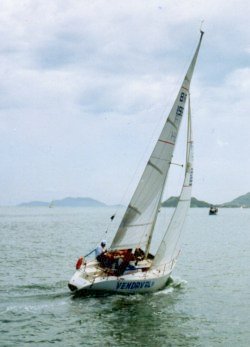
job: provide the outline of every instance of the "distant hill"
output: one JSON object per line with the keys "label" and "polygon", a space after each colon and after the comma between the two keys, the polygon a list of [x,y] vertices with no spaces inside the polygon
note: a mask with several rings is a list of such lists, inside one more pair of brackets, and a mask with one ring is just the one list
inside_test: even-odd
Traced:
{"label": "distant hill", "polygon": [[[18,206],[25,207],[48,207],[52,205],[52,207],[114,207],[112,208],[124,207],[120,205],[116,205],[110,206],[104,203],[94,199],[87,197],[78,197],[76,198],[69,197],[59,200],[55,200],[51,203],[52,202],[33,201],[19,204]],[[246,194],[238,197],[232,201],[221,204],[216,204],[217,207],[224,208],[234,208],[241,207],[250,208],[250,192]],[[209,208],[212,204],[205,201],[199,200],[192,196],[191,201],[191,207],[200,208]],[[178,197],[173,196],[167,200],[162,203],[162,207],[176,207],[178,201]]]}
{"label": "distant hill", "polygon": [[30,201],[32,202],[22,203],[17,206],[24,207],[44,207],[49,206],[49,203],[48,202],[36,201]]}
{"label": "distant hill", "polygon": [[236,207],[234,208],[241,207],[245,207],[250,208],[250,192],[249,192],[244,195],[240,196],[233,200],[229,202],[221,204],[220,207]]}
{"label": "distant hill", "polygon": [[[211,204],[204,201],[199,200],[193,197],[191,199],[191,207],[196,207],[205,208],[210,207]],[[179,199],[178,197],[170,197],[170,198],[162,203],[162,206],[165,207],[176,207],[177,204]]]}
{"label": "distant hill", "polygon": [[199,200],[194,197],[192,197],[191,200],[191,207],[195,207],[206,208],[210,207],[213,204],[200,200]]}
{"label": "distant hill", "polygon": [[79,198],[81,197],[75,198],[68,197],[61,200],[54,200],[53,203],[54,206],[67,207],[103,207],[107,206],[106,204],[97,200],[91,198],[85,197],[87,198]]}
{"label": "distant hill", "polygon": [[[68,197],[60,200],[53,200],[53,202],[52,206],[55,207],[103,207],[107,206],[106,204],[97,200],[88,197],[80,198],[81,197],[75,198]],[[22,203],[17,206],[26,207],[49,207],[51,204],[51,202],[31,201],[32,202]]]}
{"label": "distant hill", "polygon": [[[212,205],[216,205],[217,207],[224,208],[240,208],[238,207],[250,208],[250,192],[246,194],[238,197],[232,201],[221,204],[213,204],[203,201],[199,200],[194,197],[191,198],[191,207],[207,208],[211,206]],[[170,197],[170,198],[162,203],[163,208],[164,207],[176,207],[178,201],[178,197]]]}

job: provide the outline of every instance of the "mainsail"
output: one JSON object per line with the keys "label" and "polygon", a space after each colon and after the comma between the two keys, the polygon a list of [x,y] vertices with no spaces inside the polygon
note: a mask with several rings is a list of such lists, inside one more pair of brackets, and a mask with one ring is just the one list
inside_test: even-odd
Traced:
{"label": "mainsail", "polygon": [[123,218],[111,245],[111,249],[124,249],[140,247],[148,252],[158,212],[161,202],[163,191],[170,166],[184,110],[192,76],[202,40],[203,32],[201,33],[200,39],[192,60],[182,84],[175,101],[152,153],[150,157],[137,187],[128,206]]}
{"label": "mainsail", "polygon": [[188,131],[187,135],[186,166],[185,176],[184,181],[178,203],[169,225],[161,243],[158,249],[153,262],[153,267],[165,264],[169,264],[176,259],[179,253],[180,249],[180,237],[181,231],[187,211],[190,205],[192,185],[193,175],[193,168],[192,164],[193,160],[193,146],[192,137],[191,118],[191,114],[190,99],[189,97],[188,110]]}

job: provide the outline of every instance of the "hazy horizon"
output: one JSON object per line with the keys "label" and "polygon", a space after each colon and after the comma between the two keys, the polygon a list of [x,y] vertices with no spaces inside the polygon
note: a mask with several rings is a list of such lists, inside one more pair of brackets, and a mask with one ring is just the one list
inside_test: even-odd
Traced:
{"label": "hazy horizon", "polygon": [[[60,199],[54,198],[56,199],[48,201],[37,199],[38,200],[23,201],[17,204],[7,205],[0,205],[0,207],[13,207],[18,206],[22,204],[37,203],[44,203],[49,204],[56,201],[61,201],[67,199],[88,199],[93,200],[97,202],[102,203],[108,207],[117,206],[121,204],[119,202],[110,204],[102,200],[97,199],[93,197],[89,197],[74,196],[76,197],[70,196],[72,197],[67,196]],[[217,205],[213,201],[209,201],[205,198],[197,199],[198,198],[192,195],[192,198],[196,198],[197,200],[207,202],[205,203],[213,204]],[[221,203],[227,203],[232,201],[241,196],[236,196],[236,197],[232,199],[229,201],[224,201]],[[163,202],[167,200],[171,197],[176,197],[178,196],[171,196],[169,197],[167,197]],[[246,193],[242,195],[245,195],[250,194],[249,192]],[[126,205],[127,204],[123,205],[125,207]]]}

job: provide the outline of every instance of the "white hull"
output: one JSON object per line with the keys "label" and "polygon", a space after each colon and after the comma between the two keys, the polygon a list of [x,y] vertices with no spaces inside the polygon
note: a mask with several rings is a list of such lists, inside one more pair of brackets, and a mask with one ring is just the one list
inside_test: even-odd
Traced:
{"label": "white hull", "polygon": [[69,282],[69,287],[74,293],[85,292],[96,292],[103,293],[107,292],[131,294],[153,292],[162,289],[165,285],[171,273],[172,269],[165,267],[162,270],[158,269],[150,269],[146,271],[137,271],[126,273],[121,276],[108,275],[100,269],[96,268],[96,262],[92,262],[86,266],[82,266],[79,270],[77,270]]}

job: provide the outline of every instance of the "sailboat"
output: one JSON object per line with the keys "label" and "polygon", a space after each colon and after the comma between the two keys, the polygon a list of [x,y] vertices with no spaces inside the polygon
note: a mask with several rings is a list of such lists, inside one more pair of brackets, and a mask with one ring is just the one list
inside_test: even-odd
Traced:
{"label": "sailboat", "polygon": [[53,208],[54,206],[54,201],[52,200],[49,205],[49,208]]}
{"label": "sailboat", "polygon": [[209,211],[209,215],[217,215],[218,211],[218,208],[215,206],[211,205]]}
{"label": "sailboat", "polygon": [[[151,155],[147,163],[141,178],[130,201],[109,249],[104,255],[104,260],[113,260],[108,263],[95,260],[85,261],[82,257],[77,261],[75,273],[68,283],[71,292],[92,292],[139,293],[152,292],[162,289],[166,284],[176,263],[180,250],[180,237],[185,218],[190,205],[193,176],[193,167],[192,163],[193,149],[190,97],[190,84],[200,48],[204,32],[200,30],[200,36],[198,44],[182,84]],[[157,251],[154,255],[150,253],[151,242],[162,201],[163,194],[172,160],[181,122],[184,115],[185,103],[188,103],[185,175],[177,205],[166,229]]]}

